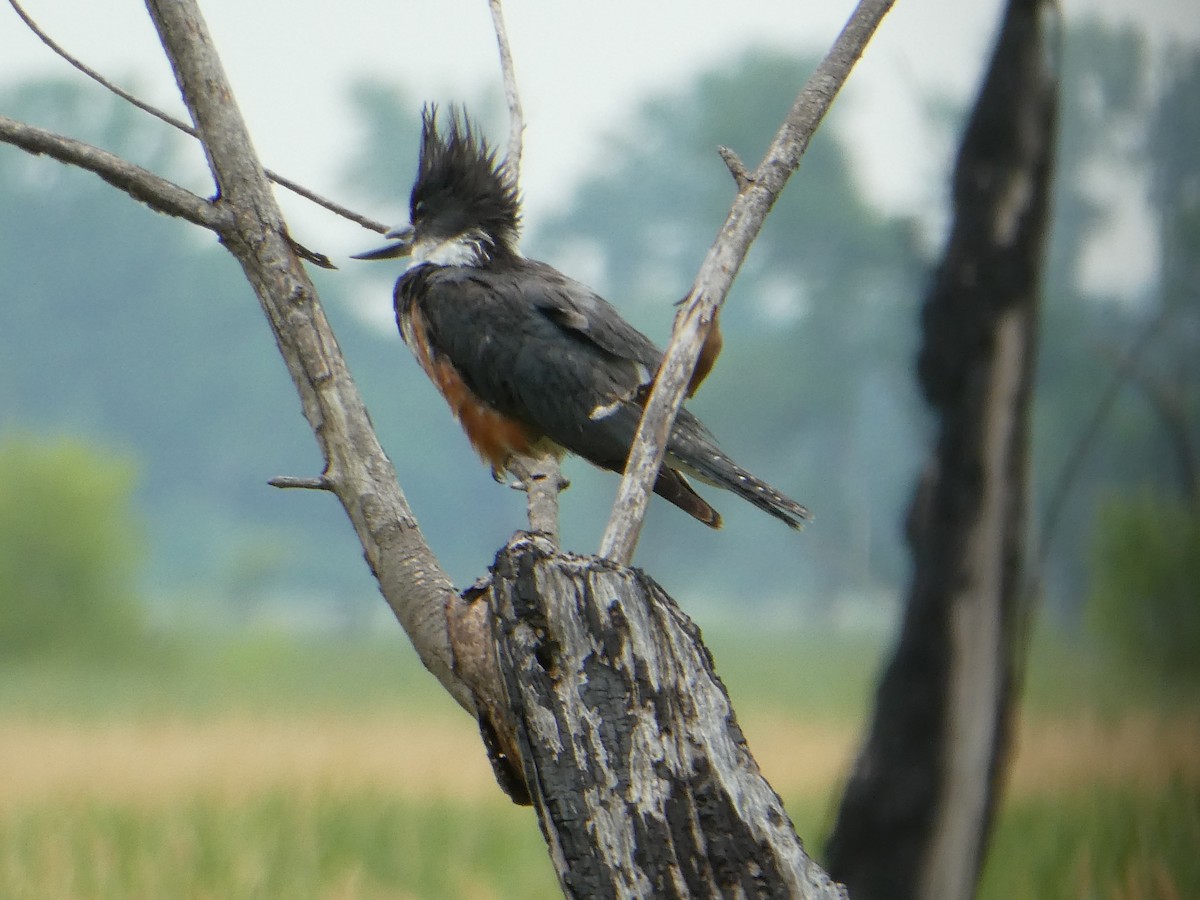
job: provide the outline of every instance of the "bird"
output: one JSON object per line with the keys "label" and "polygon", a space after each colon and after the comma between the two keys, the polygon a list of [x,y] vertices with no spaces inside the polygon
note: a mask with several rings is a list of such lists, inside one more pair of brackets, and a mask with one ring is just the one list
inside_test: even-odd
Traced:
{"label": "bird", "polygon": [[[409,223],[386,233],[389,244],[354,256],[365,261],[410,257],[393,293],[396,320],[403,339],[447,403],[476,451],[501,481],[514,455],[575,454],[600,468],[621,474],[663,352],[598,294],[545,263],[522,256],[516,247],[522,222],[521,198],[513,177],[464,110],[452,106],[444,119],[436,105],[423,108],[418,169],[409,200]],[[691,486],[690,478],[731,492],[797,530],[811,517],[806,508],[737,464],[721,450],[708,428],[684,406],[677,414],[653,491],[705,525],[720,529],[722,516]],[[687,391],[693,394],[712,366],[722,342],[716,321]]]}

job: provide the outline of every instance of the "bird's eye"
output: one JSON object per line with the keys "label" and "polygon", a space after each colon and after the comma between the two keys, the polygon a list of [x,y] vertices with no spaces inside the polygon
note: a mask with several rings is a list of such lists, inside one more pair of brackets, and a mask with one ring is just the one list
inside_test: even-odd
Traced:
{"label": "bird's eye", "polygon": [[414,219],[424,216],[426,205],[424,201],[418,201],[413,207],[411,213],[412,218]]}

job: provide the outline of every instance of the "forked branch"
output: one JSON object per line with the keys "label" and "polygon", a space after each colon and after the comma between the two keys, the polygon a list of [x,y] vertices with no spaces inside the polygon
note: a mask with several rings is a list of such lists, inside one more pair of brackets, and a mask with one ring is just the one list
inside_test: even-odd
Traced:
{"label": "forked branch", "polygon": [[[70,53],[49,35],[23,7],[18,0],[8,0],[14,11],[36,37],[54,53],[87,77],[130,104],[193,138],[198,138],[196,130],[190,125],[142,100],[113,82]],[[360,214],[324,197],[292,180],[265,168],[265,174],[270,180],[305,199],[363,227],[381,234],[388,232],[388,226]],[[298,248],[312,261],[327,268],[332,267],[323,256]]]}

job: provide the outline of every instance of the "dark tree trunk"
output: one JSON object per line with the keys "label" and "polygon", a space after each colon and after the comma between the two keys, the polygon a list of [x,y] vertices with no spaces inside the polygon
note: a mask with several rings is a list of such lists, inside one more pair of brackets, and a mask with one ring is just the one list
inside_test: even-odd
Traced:
{"label": "dark tree trunk", "polygon": [[777,795],[760,774],[697,628],[648,575],[595,558],[559,554],[546,538],[522,534],[498,555],[490,587],[476,590],[469,602],[490,607],[507,700],[502,722],[485,724],[485,731],[510,731],[516,739],[498,738],[492,746],[515,746],[516,772],[506,780],[522,782],[537,811],[565,896],[577,898],[639,897],[845,898],[845,893],[808,857]]}
{"label": "dark tree trunk", "polygon": [[937,444],[912,502],[907,530],[915,567],[899,644],[879,686],[872,724],[845,793],[828,849],[829,868],[857,900],[963,900],[973,897],[1007,760],[1025,618],[1021,611],[1028,483],[1029,412],[1035,349],[1038,294],[1051,179],[1056,90],[1045,33],[1050,7],[1036,0],[1010,0],[994,54],[962,142],[955,175],[953,224],[946,249],[925,303],[918,373],[923,392],[938,418]]}

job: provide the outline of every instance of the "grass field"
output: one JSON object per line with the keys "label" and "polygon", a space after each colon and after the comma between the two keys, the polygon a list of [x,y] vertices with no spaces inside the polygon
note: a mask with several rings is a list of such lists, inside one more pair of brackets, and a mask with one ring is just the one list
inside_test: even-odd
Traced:
{"label": "grass field", "polygon": [[[551,898],[559,895],[533,815],[508,803],[495,786],[472,722],[447,701],[398,636],[395,642],[299,643],[273,639],[168,647],[118,666],[0,665],[0,898]],[[1035,653],[1017,757],[983,884],[983,898],[1066,898],[1084,900],[1166,900],[1200,897],[1200,704],[1133,686],[1095,662],[1045,646]],[[730,690],[752,749],[812,850],[817,853],[869,699],[880,648],[870,641],[814,641],[787,634],[744,636],[713,634],[707,638]]]}

